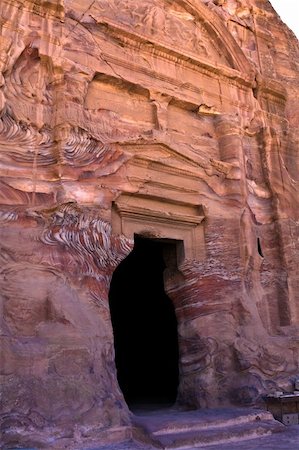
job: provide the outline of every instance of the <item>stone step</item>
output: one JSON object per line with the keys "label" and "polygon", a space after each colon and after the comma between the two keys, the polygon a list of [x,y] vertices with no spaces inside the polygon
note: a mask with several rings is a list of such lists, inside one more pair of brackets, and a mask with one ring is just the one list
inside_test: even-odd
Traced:
{"label": "stone step", "polygon": [[206,429],[175,432],[171,433],[152,436],[154,441],[156,441],[156,446],[166,450],[194,449],[213,445],[252,439],[272,434],[274,432],[282,431],[285,428],[280,424],[274,425],[272,421],[264,421],[257,423],[251,422],[234,425],[226,427],[210,427]]}
{"label": "stone step", "polygon": [[219,444],[242,441],[264,436],[277,432],[283,431],[286,428],[281,423],[274,420],[272,414],[266,411],[254,409],[235,408],[233,409],[225,409],[186,411],[185,412],[172,410],[160,412],[143,414],[136,416],[134,420],[135,424],[147,439],[147,444],[150,441],[153,447],[169,450],[174,449],[178,450],[183,449],[194,449]]}
{"label": "stone step", "polygon": [[181,417],[181,420],[176,420],[163,425],[163,421],[159,429],[152,429],[151,432],[152,435],[159,435],[168,434],[172,432],[178,433],[182,433],[186,431],[199,431],[203,430],[216,428],[218,429],[240,424],[244,424],[252,422],[269,421],[273,421],[273,417],[272,414],[266,411],[262,411],[258,412],[253,412],[249,414],[247,413],[241,414],[236,417],[225,418],[219,417],[213,417],[203,420],[199,420],[199,418],[190,416],[187,418]]}

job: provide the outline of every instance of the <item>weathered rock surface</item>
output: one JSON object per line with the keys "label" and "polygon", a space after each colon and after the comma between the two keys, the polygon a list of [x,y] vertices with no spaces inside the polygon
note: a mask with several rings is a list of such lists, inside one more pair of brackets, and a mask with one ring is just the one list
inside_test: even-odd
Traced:
{"label": "weathered rock surface", "polygon": [[[259,440],[265,436],[285,431],[285,427],[279,422],[273,419],[271,413],[257,409],[239,408],[231,409],[221,408],[221,409],[189,411],[182,412],[169,410],[156,411],[153,413],[144,411],[138,413],[134,419],[135,426],[139,427],[151,437],[152,448],[175,449],[193,449],[231,443],[257,439]],[[278,434],[277,439],[281,439]]]}
{"label": "weathered rock surface", "polygon": [[134,234],[183,242],[184,248],[176,262],[165,270],[165,289],[176,307],[180,352],[180,383],[177,402],[195,408],[259,402],[263,393],[289,388],[298,371],[299,315],[299,171],[298,138],[299,117],[298,42],[266,0],[146,0],[77,0],[6,0],[1,2],[0,66],[1,240],[1,417],[3,446],[12,446],[27,434],[33,442],[46,442],[57,437],[88,437],[119,432],[130,424],[130,415],[117,383],[108,297],[111,274],[133,247]]}

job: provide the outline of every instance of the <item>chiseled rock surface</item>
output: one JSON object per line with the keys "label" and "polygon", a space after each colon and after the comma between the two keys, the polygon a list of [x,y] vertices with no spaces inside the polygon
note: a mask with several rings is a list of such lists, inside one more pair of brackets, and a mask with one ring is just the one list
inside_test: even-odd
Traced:
{"label": "chiseled rock surface", "polygon": [[5,0],[1,2],[0,71],[1,228],[0,232],[1,286],[1,424],[4,449],[24,441],[49,448],[56,439],[113,439],[127,432],[131,417],[117,383],[108,299],[109,285],[114,270],[132,249],[134,233],[157,238],[170,238],[184,243],[184,255],[165,269],[165,287],[177,310],[180,355],[180,379],[178,403],[195,408],[259,403],[263,393],[290,388],[298,372],[299,272],[298,128],[299,122],[298,42],[266,0],[148,0],[140,2],[133,0]]}

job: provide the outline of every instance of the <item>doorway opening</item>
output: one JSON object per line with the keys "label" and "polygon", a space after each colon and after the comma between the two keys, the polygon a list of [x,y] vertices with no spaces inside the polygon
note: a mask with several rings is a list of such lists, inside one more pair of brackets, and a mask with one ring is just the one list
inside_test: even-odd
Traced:
{"label": "doorway opening", "polygon": [[175,243],[144,238],[136,235],[134,249],[115,271],[112,278],[109,296],[110,311],[114,335],[115,359],[119,384],[127,403],[131,407],[155,405],[160,406],[173,404],[176,400],[179,378],[177,321],[173,304],[169,297],[165,294],[163,275],[165,268],[164,255],[175,251]]}

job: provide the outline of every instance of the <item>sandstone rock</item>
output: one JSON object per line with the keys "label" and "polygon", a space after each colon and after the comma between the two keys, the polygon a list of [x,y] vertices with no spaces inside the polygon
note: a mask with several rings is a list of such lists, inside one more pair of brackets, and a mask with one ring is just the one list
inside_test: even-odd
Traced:
{"label": "sandstone rock", "polygon": [[117,382],[108,296],[112,273],[134,247],[134,234],[173,244],[174,257],[165,258],[164,288],[174,304],[178,323],[180,381],[177,402],[195,408],[241,404],[259,404],[264,393],[290,389],[298,371],[299,272],[298,129],[298,43],[267,1],[155,0],[25,1],[21,9],[18,0],[8,0],[1,4],[0,71],[1,226],[0,236],[1,284],[1,424],[4,448],[22,442],[48,446],[51,438],[107,438],[130,425],[130,413]]}

